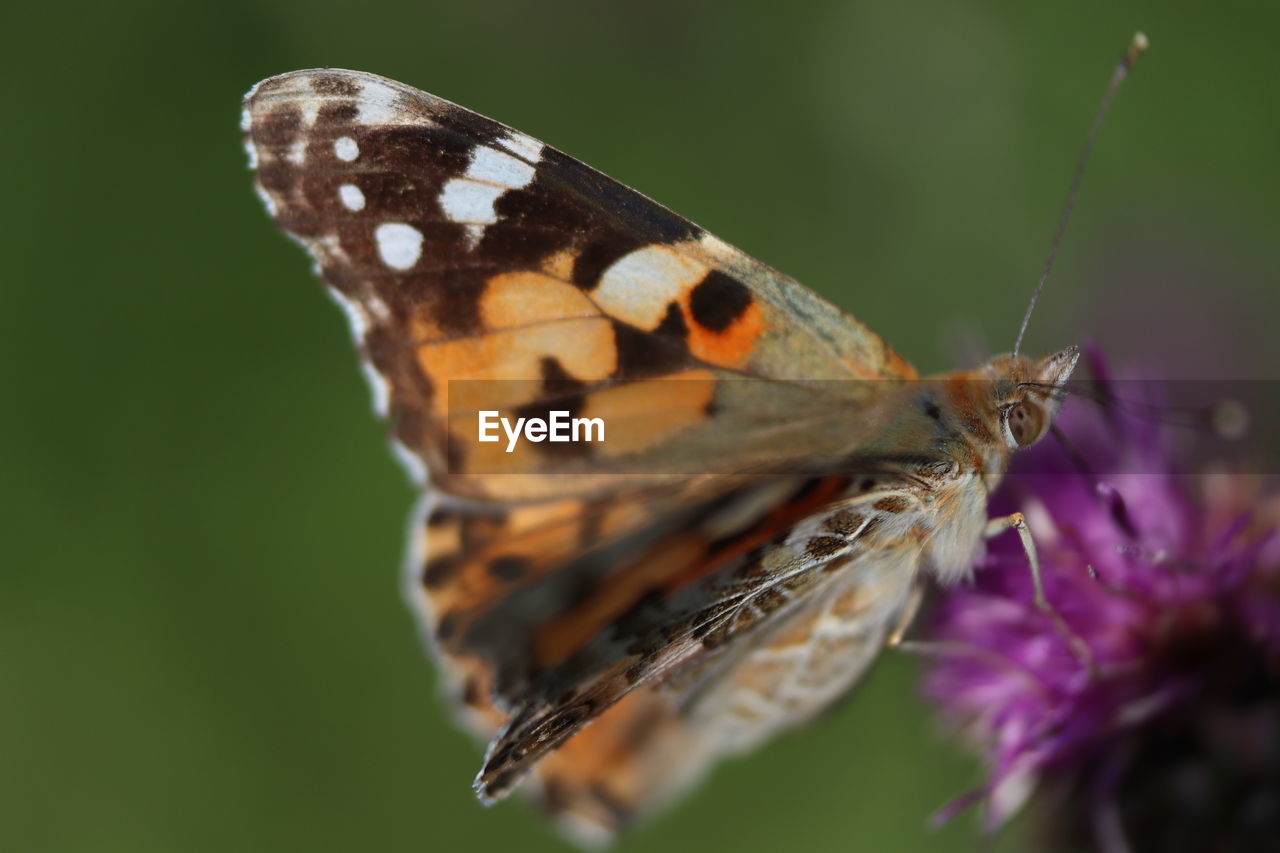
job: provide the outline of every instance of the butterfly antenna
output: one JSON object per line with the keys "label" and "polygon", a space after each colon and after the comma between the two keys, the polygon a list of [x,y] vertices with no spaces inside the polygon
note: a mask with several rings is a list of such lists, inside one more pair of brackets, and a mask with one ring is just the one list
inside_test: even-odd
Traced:
{"label": "butterfly antenna", "polygon": [[1041,275],[1029,303],[1016,339],[1013,351],[1014,359],[1018,355],[1029,322],[1051,270],[1066,226],[1074,206],[1084,171],[1103,120],[1118,89],[1139,57],[1148,48],[1148,40],[1140,30],[1134,36],[1127,50],[1117,63],[1093,120],[1071,182],[1066,202],[1060,216]]}

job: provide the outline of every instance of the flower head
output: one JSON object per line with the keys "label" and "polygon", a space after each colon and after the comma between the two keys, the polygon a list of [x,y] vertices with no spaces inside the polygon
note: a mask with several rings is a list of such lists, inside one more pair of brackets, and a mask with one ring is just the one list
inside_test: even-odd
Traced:
{"label": "flower head", "polygon": [[[1076,402],[1058,420],[1071,446],[1050,439],[1020,458],[994,511],[1024,511],[1039,552],[1047,597],[1058,618],[1037,608],[1026,557],[1015,536],[994,540],[971,585],[951,591],[935,613],[931,631],[938,654],[926,674],[925,690],[946,719],[980,747],[992,771],[988,783],[946,811],[984,799],[989,827],[1000,826],[1033,791],[1058,794],[1050,834],[1060,842],[1122,851],[1137,839],[1139,849],[1202,849],[1226,839],[1250,850],[1249,841],[1280,831],[1280,502],[1260,495],[1257,480],[1236,475],[1178,474],[1187,467],[1150,418],[1127,415],[1122,407],[1090,407]],[[1104,391],[1110,383],[1096,354],[1094,371]]]}

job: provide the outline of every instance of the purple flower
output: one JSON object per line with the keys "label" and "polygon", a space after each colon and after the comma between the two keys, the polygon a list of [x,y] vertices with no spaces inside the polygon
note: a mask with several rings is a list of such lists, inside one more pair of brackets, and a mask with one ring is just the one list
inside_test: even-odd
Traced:
{"label": "purple flower", "polygon": [[[942,818],[982,800],[989,829],[1001,825],[1034,792],[1045,849],[1198,850],[1280,849],[1280,826],[1280,500],[1261,493],[1262,479],[1230,474],[1178,475],[1196,460],[1180,458],[1155,418],[1126,415],[1124,406],[1099,406],[1077,399],[1065,406],[1057,424],[1071,447],[1050,437],[1019,459],[993,511],[1025,513],[1040,556],[1048,599],[1062,621],[1037,609],[1025,555],[1014,535],[994,539],[972,585],[950,591],[933,614],[925,689],[945,720],[979,749],[991,768],[988,783],[944,810]],[[1096,389],[1114,388],[1095,355]]]}

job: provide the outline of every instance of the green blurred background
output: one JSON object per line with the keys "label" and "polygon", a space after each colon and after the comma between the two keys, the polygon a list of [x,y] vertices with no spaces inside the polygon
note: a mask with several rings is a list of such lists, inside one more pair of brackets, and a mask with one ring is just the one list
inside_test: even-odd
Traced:
{"label": "green blurred background", "polygon": [[[451,725],[399,594],[398,566],[411,489],[385,448],[340,315],[312,279],[303,253],[276,234],[252,192],[237,128],[240,95],[264,75],[332,64],[377,72],[445,96],[537,136],[647,193],[852,310],[926,371],[952,366],[965,340],[1007,350],[1043,258],[1078,148],[1113,62],[1139,26],[1153,47],[1115,103],[1028,346],[1037,351],[1096,336],[1119,358],[1155,359],[1177,376],[1278,376],[1280,335],[1275,335],[1280,132],[1275,8],[1252,3],[673,2],[228,2],[207,5],[127,0],[117,3],[19,4],[6,11],[9,116],[0,143],[6,174],[3,358],[4,561],[0,594],[0,848],[17,851],[436,850],[565,850],[522,802],[482,810],[469,794],[479,749]],[[857,696],[819,724],[726,766],[672,813],[625,841],[622,850],[982,850],[971,816],[934,832],[927,815],[979,779],[979,768],[940,735],[916,697],[914,661],[889,654]]]}

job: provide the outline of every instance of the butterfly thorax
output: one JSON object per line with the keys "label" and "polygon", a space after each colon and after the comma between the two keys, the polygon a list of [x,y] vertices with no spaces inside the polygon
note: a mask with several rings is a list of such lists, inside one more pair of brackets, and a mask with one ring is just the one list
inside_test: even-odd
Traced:
{"label": "butterfly thorax", "polygon": [[1058,405],[1058,395],[1076,360],[1075,347],[1036,361],[1025,357],[999,356],[977,369],[958,371],[904,385],[892,407],[894,412],[874,443],[860,449],[852,461],[854,469],[879,477],[876,488],[900,491],[911,499],[911,529],[920,552],[920,565],[944,583],[959,579],[969,571],[981,546],[989,498],[1001,482],[1016,451],[1037,441],[1047,430]]}

